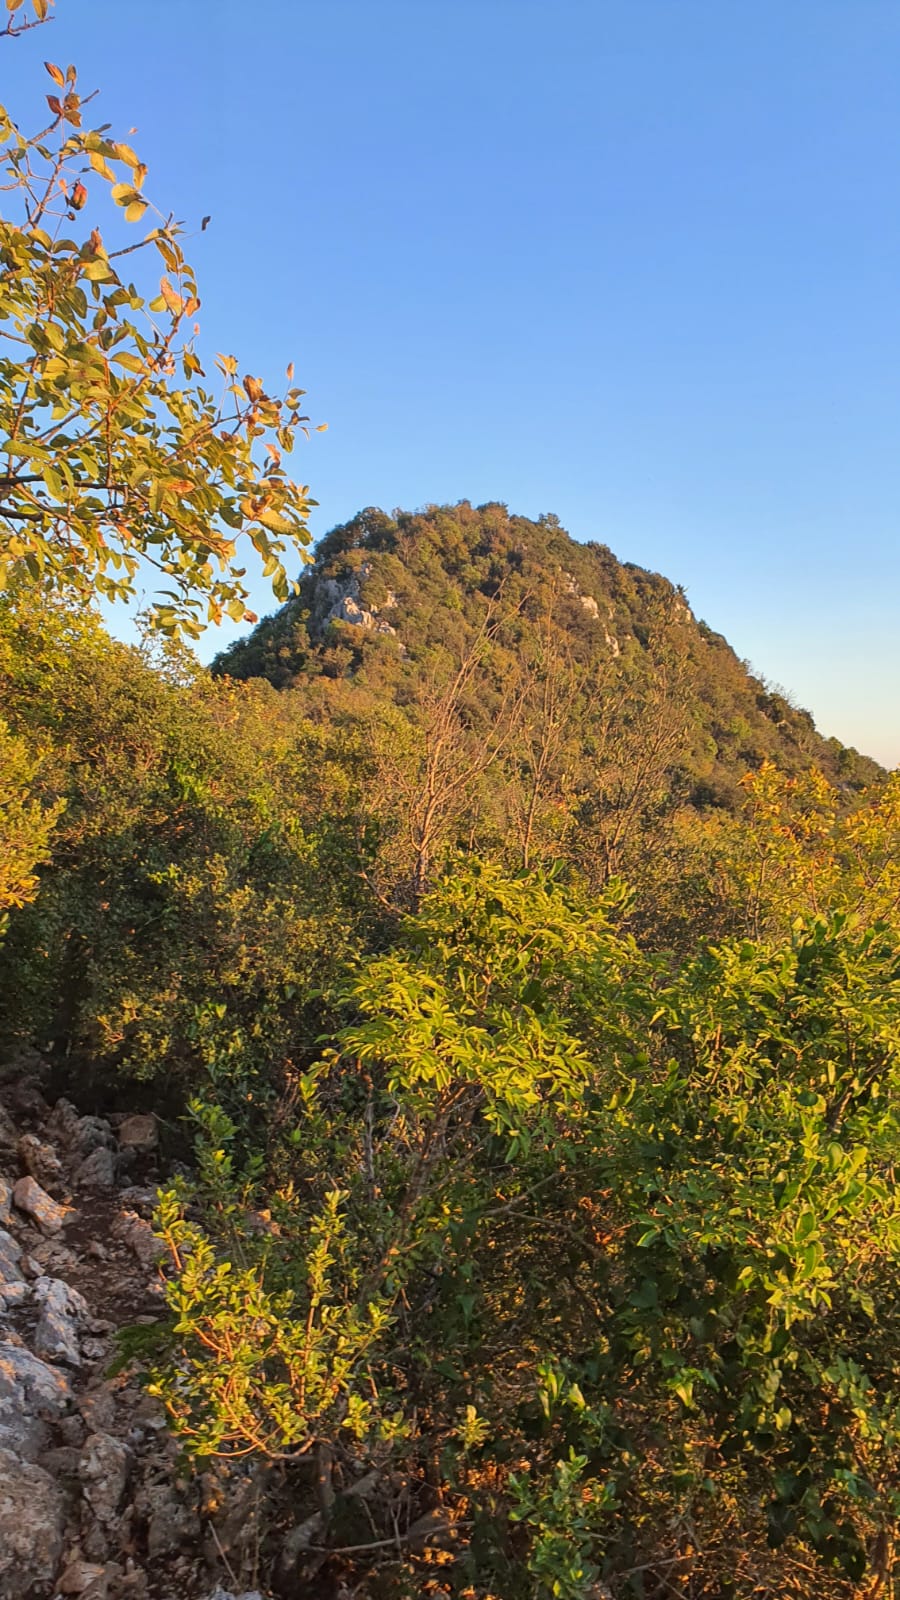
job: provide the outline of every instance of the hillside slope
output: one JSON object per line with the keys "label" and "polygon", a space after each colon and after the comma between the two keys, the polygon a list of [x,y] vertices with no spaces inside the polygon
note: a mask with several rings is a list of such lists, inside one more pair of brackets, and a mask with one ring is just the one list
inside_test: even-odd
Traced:
{"label": "hillside slope", "polygon": [[613,719],[634,720],[636,692],[645,697],[666,676],[668,696],[678,701],[679,736],[667,762],[670,780],[694,805],[733,804],[741,774],[769,759],[790,774],[816,766],[833,782],[853,791],[880,779],[877,763],[818,733],[811,716],[751,673],[722,636],[694,618],[681,592],[664,577],[618,560],[604,544],[575,542],[551,515],[532,522],[495,503],[476,508],[464,502],[389,515],[371,507],[327,534],[300,582],[300,594],[218,657],[212,670],[238,678],[264,677],[277,687],[305,688],[314,705],[371,705],[372,701],[415,708],[435,682],[447,679],[487,625],[491,639],[466,698],[469,720],[491,726],[513,673],[538,655],[546,663],[548,649],[594,687]]}

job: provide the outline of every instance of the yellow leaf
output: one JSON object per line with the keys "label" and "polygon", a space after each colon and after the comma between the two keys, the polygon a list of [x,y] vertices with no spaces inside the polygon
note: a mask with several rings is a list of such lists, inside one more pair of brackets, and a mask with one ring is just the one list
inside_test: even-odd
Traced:
{"label": "yellow leaf", "polygon": [[65,75],[59,67],[48,61],[44,61],[44,65],[46,70],[56,84],[62,87],[65,87]]}
{"label": "yellow leaf", "polygon": [[268,531],[281,535],[294,535],[297,531],[295,525],[285,517],[276,512],[265,509],[255,511],[255,520],[262,524]]}
{"label": "yellow leaf", "polygon": [[125,207],[125,220],[130,223],[139,221],[144,214],[147,208],[147,202],[139,199],[135,199]]}
{"label": "yellow leaf", "polygon": [[131,147],[124,143],[120,142],[116,142],[114,146],[116,158],[122,161],[133,169],[140,168],[141,164],[139,159]]}
{"label": "yellow leaf", "polygon": [[114,180],[114,173],[103,156],[97,151],[91,151],[89,154],[90,163],[93,169],[99,173],[106,179],[111,182]]}
{"label": "yellow leaf", "polygon": [[182,298],[175,290],[167,277],[163,276],[160,283],[161,294],[167,307],[174,317],[182,314],[184,303]]}

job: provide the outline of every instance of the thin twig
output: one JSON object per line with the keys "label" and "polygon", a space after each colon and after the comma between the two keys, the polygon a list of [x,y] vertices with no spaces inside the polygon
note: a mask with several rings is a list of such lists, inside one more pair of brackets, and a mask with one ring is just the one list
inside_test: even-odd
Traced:
{"label": "thin twig", "polygon": [[217,1549],[225,1566],[230,1580],[236,1589],[238,1588],[238,1579],[217,1534],[214,1524],[210,1522],[209,1526]]}
{"label": "thin twig", "polygon": [[[305,1546],[305,1550],[332,1555],[341,1555],[353,1553],[360,1553],[383,1548],[396,1548],[398,1544],[409,1542],[423,1537],[422,1533],[415,1533],[415,1523],[413,1529],[405,1534],[398,1534],[394,1537],[366,1543],[339,1547],[316,1545]],[[471,1521],[460,1521],[449,1525],[449,1529],[435,1529],[433,1537],[446,1531],[453,1532],[462,1528],[468,1528],[473,1525]]]}

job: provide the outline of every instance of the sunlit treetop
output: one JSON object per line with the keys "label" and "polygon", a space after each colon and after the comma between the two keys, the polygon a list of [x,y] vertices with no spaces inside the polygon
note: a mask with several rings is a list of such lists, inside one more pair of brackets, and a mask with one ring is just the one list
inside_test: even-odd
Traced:
{"label": "sunlit treetop", "polygon": [[[152,619],[164,631],[197,635],[209,621],[250,619],[240,541],[249,541],[280,600],[291,590],[286,568],[308,545],[309,492],[284,467],[298,430],[309,433],[290,365],[285,393],[273,396],[230,355],[217,356],[215,377],[207,378],[196,351],[200,302],[196,280],[182,250],[183,225],[157,209],[143,192],[148,169],[133,148],[102,127],[87,129],[75,69],[47,62],[49,119],[36,134],[24,135],[0,105],[0,583],[13,565],[25,569],[34,583],[77,600],[124,600],[154,581]],[[6,37],[39,24],[47,16],[47,0],[31,0],[35,17],[23,11],[23,0],[7,0]]]}

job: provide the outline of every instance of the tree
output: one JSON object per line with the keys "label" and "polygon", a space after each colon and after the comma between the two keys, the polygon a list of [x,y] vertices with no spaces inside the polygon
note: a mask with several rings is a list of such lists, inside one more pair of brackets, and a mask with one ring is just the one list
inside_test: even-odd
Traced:
{"label": "tree", "polygon": [[787,932],[798,915],[822,915],[838,910],[867,927],[882,921],[895,929],[900,925],[900,773],[850,799],[817,769],[792,778],[768,760],[743,780],[744,803],[739,813],[712,815],[693,827],[716,899],[734,929],[756,939]]}
{"label": "tree", "polygon": [[512,750],[506,764],[505,796],[511,831],[515,837],[518,858],[523,869],[528,870],[542,857],[558,855],[573,820],[575,776],[580,756],[579,742],[587,709],[604,675],[603,666],[590,673],[575,659],[570,642],[557,614],[558,585],[552,585],[544,608],[536,620],[533,635],[522,640],[521,713]]}
{"label": "tree", "polygon": [[32,792],[37,766],[23,741],[12,734],[4,720],[0,717],[0,939],[6,929],[9,909],[23,906],[35,897],[38,884],[36,866],[47,857],[50,837],[62,807],[60,802],[42,805]]}
{"label": "tree", "polygon": [[434,877],[437,866],[457,836],[474,835],[481,820],[477,789],[488,773],[503,761],[522,714],[522,686],[519,674],[513,674],[495,705],[492,726],[477,727],[473,715],[479,677],[488,670],[491,654],[518,610],[499,592],[486,601],[480,620],[457,654],[446,648],[424,678],[413,714],[397,709],[373,722],[370,741],[371,784],[370,815],[382,829],[377,873],[366,875],[380,901],[397,909],[416,909]]}
{"label": "tree", "polygon": [[[85,602],[97,595],[116,601],[134,596],[138,574],[149,563],[157,588],[152,620],[166,632],[197,636],[207,621],[251,619],[237,541],[246,536],[280,599],[290,592],[284,557],[308,544],[309,490],[289,477],[281,458],[293,448],[297,428],[308,432],[291,366],[283,396],[268,395],[259,377],[239,374],[234,356],[217,356],[218,392],[207,381],[196,350],[199,291],[180,242],[183,226],[151,205],[143,190],[148,169],[131,147],[100,129],[86,130],[75,68],[47,63],[49,124],[27,137],[0,106],[0,187],[6,198],[0,229],[0,580],[22,566],[34,583]],[[108,244],[98,224],[74,238],[81,214],[95,204],[88,185],[100,187],[113,202]],[[21,31],[46,17],[47,0],[33,0],[35,22],[9,24],[6,33]],[[149,216],[154,224],[132,243],[119,224],[143,225]],[[146,269],[140,289],[127,275],[136,262]]]}
{"label": "tree", "polygon": [[[157,1107],[165,1093],[176,1101],[211,1076],[223,1103],[259,1106],[291,1061],[308,1055],[323,1027],[325,999],[353,943],[360,895],[352,863],[336,859],[328,774],[296,711],[286,709],[268,685],[215,682],[197,665],[186,646],[157,636],[138,649],[110,639],[94,612],[79,613],[16,583],[0,603],[0,833],[0,923],[7,906],[12,912],[0,953],[0,1035],[55,1040],[82,1082],[154,1080]],[[305,801],[311,770],[315,772],[315,800]]]}

